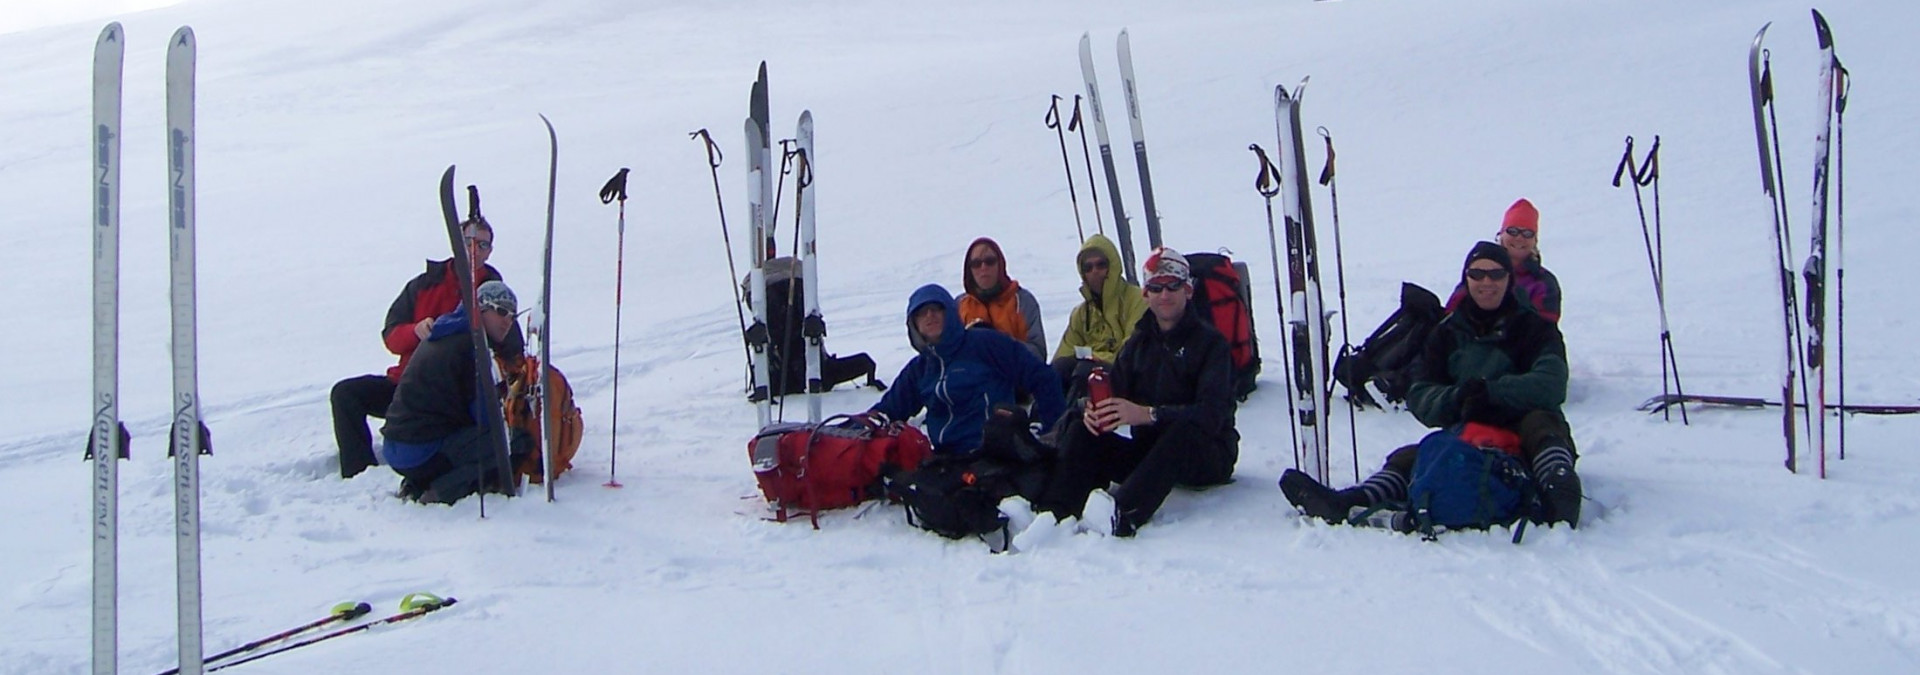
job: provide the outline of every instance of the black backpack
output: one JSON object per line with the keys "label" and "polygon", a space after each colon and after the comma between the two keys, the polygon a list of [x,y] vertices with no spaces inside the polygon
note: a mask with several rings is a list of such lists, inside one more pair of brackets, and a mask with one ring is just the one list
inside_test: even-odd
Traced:
{"label": "black backpack", "polygon": [[1194,295],[1192,304],[1203,310],[1200,314],[1202,320],[1220,332],[1228,341],[1232,357],[1234,390],[1237,398],[1243,401],[1257,388],[1256,378],[1262,368],[1254,325],[1247,264],[1232,261],[1226,254],[1198,252],[1186,254],[1193,280]]}
{"label": "black backpack", "polygon": [[[804,280],[793,276],[798,262],[789,256],[770,260],[765,266],[767,277],[767,302],[768,356],[771,394],[777,397],[805,392],[805,337],[802,331],[804,324]],[[827,389],[864,375],[868,386],[885,389],[876,377],[876,364],[866,353],[858,353],[845,358],[823,353],[821,369],[823,385]],[[747,297],[751,299],[751,289],[747,288]]]}
{"label": "black backpack", "polygon": [[1431,332],[1444,316],[1444,306],[1432,292],[1413,283],[1402,282],[1400,307],[1371,334],[1357,350],[1339,355],[1333,369],[1334,378],[1347,390],[1349,400],[1357,404],[1381,406],[1367,391],[1365,384],[1370,380],[1391,404],[1402,403],[1412,383],[1411,366],[1422,351]]}
{"label": "black backpack", "polygon": [[915,470],[898,472],[887,478],[888,497],[905,505],[909,523],[951,539],[999,534],[999,542],[988,541],[997,551],[1004,550],[1009,538],[1007,518],[997,509],[1001,501],[1017,494],[1032,503],[1040,502],[1057,451],[1036,439],[1027,427],[1029,417],[1016,406],[999,406],[984,425],[982,447],[975,452],[959,456],[936,456],[923,461]]}

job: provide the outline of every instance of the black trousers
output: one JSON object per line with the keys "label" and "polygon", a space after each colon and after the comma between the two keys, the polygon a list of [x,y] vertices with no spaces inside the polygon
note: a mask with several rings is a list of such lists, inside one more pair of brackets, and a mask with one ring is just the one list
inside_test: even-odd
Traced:
{"label": "black trousers", "polygon": [[[1577,450],[1574,445],[1569,426],[1563,416],[1549,411],[1535,410],[1525,414],[1515,431],[1521,438],[1521,458],[1530,471],[1537,453],[1548,447],[1565,447],[1577,459]],[[1418,444],[1413,444],[1400,447],[1390,453],[1386,459],[1384,468],[1394,470],[1410,478],[1418,455]]]}
{"label": "black trousers", "polygon": [[1077,410],[1062,421],[1060,456],[1040,507],[1060,517],[1079,516],[1090,493],[1114,481],[1120,484],[1112,493],[1118,510],[1136,524],[1147,523],[1176,485],[1207,486],[1230,481],[1237,455],[1237,447],[1206,435],[1198,426],[1185,422],[1134,428],[1131,440],[1113,433],[1095,435],[1085,427]]}
{"label": "black trousers", "polygon": [[438,451],[420,466],[394,470],[404,477],[403,492],[415,494],[423,502],[451,504],[484,488],[497,487],[483,484],[483,480],[498,481],[498,473],[486,471],[490,465],[498,462],[489,457],[491,442],[478,425],[460,429],[445,440]]}
{"label": "black trousers", "polygon": [[330,393],[334,430],[338,449],[341,478],[351,478],[377,463],[372,448],[372,438],[367,422],[368,417],[384,419],[398,385],[383,375],[366,375],[338,381]]}

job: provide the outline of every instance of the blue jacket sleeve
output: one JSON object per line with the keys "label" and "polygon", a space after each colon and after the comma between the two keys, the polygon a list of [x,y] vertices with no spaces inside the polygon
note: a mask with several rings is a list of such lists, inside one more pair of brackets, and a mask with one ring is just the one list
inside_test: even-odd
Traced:
{"label": "blue jacket sleeve", "polygon": [[876,404],[869,408],[870,413],[876,411],[893,420],[905,420],[920,412],[925,403],[921,399],[921,389],[918,384],[920,357],[916,356],[903,366],[891,385]]}

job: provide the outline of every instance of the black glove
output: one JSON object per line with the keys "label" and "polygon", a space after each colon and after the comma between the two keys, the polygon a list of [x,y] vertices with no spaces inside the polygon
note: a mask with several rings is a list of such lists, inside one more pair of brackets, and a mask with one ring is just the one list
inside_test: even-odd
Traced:
{"label": "black glove", "polygon": [[1495,411],[1488,392],[1486,382],[1479,378],[1471,378],[1459,385],[1459,397],[1460,401],[1459,416],[1462,421],[1486,421]]}

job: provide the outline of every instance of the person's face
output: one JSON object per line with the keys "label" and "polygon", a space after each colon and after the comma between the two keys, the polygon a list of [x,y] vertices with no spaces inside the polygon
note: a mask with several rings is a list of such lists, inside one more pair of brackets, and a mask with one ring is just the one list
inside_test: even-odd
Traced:
{"label": "person's face", "polygon": [[1499,237],[1499,243],[1507,250],[1512,261],[1517,265],[1532,258],[1537,249],[1537,237],[1534,231],[1520,228],[1510,227],[1503,230]]}
{"label": "person's face", "polygon": [[1110,263],[1105,256],[1095,255],[1087,258],[1080,266],[1080,272],[1084,283],[1089,290],[1097,292],[1104,288],[1104,283],[1108,279]]}
{"label": "person's face", "polygon": [[469,228],[466,241],[470,258],[476,267],[485,264],[490,256],[493,244],[493,233],[485,229],[475,227]]}
{"label": "person's face", "polygon": [[1003,262],[993,249],[985,244],[981,244],[972,248],[968,255],[967,263],[974,286],[982,290],[993,290],[997,285],[1000,275]]}
{"label": "person's face", "polygon": [[942,334],[945,321],[944,310],[938,303],[929,303],[915,310],[913,317],[913,324],[924,340],[930,344],[938,343]]}
{"label": "person's face", "polygon": [[1466,281],[1469,294],[1476,305],[1483,310],[1493,310],[1500,306],[1508,289],[1509,279],[1508,272],[1493,261],[1483,259],[1473,261],[1468,268]]}
{"label": "person's face", "polygon": [[512,313],[499,311],[493,308],[484,308],[480,314],[481,323],[489,338],[496,342],[502,341],[506,338],[514,323],[515,319]]}
{"label": "person's face", "polygon": [[1177,281],[1163,281],[1161,282],[1149,282],[1144,289],[1149,308],[1155,315],[1157,319],[1163,322],[1173,322],[1181,318],[1191,298],[1193,291],[1190,283]]}

